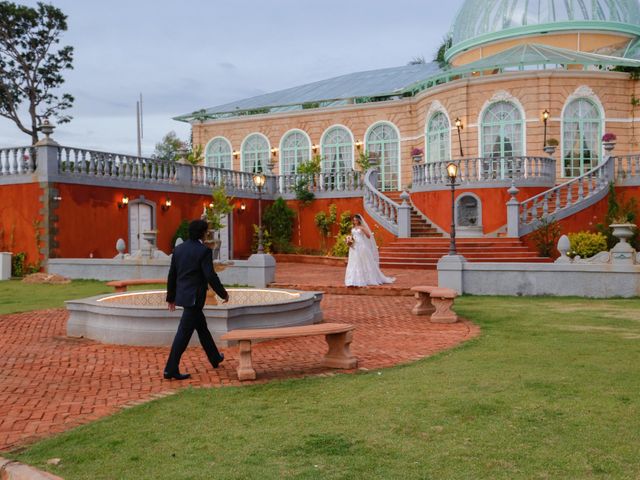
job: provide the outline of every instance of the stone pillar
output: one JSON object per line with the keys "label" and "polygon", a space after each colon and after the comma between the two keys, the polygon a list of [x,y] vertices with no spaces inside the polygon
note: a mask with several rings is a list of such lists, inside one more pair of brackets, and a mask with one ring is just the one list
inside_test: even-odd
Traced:
{"label": "stone pillar", "polygon": [[11,278],[11,274],[12,254],[9,252],[0,252],[0,281],[7,280]]}
{"label": "stone pillar", "polygon": [[186,160],[182,159],[177,162],[176,167],[176,178],[178,184],[184,186],[191,187],[193,179],[193,167]]}
{"label": "stone pillar", "polygon": [[506,203],[507,209],[507,236],[511,238],[519,238],[519,211],[520,203],[515,196],[519,193],[519,189],[516,188],[513,181],[512,184],[508,191],[511,196],[510,200]]}
{"label": "stone pillar", "polygon": [[459,294],[464,294],[464,289],[463,288],[464,284],[463,279],[466,260],[462,255],[446,255],[441,257],[437,264],[438,278],[438,287],[454,289]]}
{"label": "stone pillar", "polygon": [[398,207],[398,238],[411,238],[411,205],[406,201],[410,199],[409,193],[404,190],[400,196],[402,200],[402,204]]}
{"label": "stone pillar", "polygon": [[254,254],[249,257],[248,262],[247,284],[256,288],[264,288],[266,287],[275,280],[275,272],[276,262],[274,257],[268,254]]}

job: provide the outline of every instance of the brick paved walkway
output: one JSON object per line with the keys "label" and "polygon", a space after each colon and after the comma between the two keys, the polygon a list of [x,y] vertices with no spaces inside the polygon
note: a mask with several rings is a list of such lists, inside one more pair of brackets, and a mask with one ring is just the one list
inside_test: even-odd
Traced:
{"label": "brick paved walkway", "polygon": [[[184,382],[166,381],[160,377],[169,348],[110,346],[87,340],[66,338],[65,333],[66,312],[63,308],[0,316],[0,450],[7,450],[110,414],[125,406],[168,394],[186,386],[210,386],[239,385],[235,372],[236,365],[236,348],[223,349],[227,358],[218,370],[213,371],[200,347],[190,348],[183,357],[182,370],[192,374],[192,379]],[[414,302],[411,297],[389,296],[326,295],[322,305],[326,321],[350,322],[357,326],[352,347],[361,368],[375,369],[413,361],[451,347],[478,334],[478,328],[469,322],[446,325],[429,324],[423,317],[413,317],[409,312]],[[265,342],[255,346],[253,355],[259,381],[330,373],[336,371],[318,366],[327,346],[322,337],[306,337]]]}

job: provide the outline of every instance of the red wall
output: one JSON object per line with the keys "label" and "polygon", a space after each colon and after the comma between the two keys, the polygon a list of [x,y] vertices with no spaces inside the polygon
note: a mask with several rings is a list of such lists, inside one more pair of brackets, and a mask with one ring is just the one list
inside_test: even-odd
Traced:
{"label": "red wall", "polygon": [[342,198],[340,199],[316,199],[306,206],[302,201],[295,200],[287,201],[288,206],[296,212],[292,242],[294,246],[316,250],[320,250],[321,246],[321,236],[315,224],[315,216],[319,211],[324,211],[328,214],[330,204],[336,204],[338,217],[327,240],[327,249],[329,249],[335,244],[335,237],[338,232],[338,226],[340,215],[345,211],[350,211],[352,215],[358,213],[362,215],[375,234],[379,244],[381,238],[383,245],[395,240],[395,236],[379,226],[365,211],[362,198]]}
{"label": "red wall", "polygon": [[[483,233],[488,234],[493,232],[506,225],[507,221],[506,204],[511,197],[507,192],[507,188],[475,189],[456,189],[455,194],[456,199],[461,195],[467,192],[473,192],[481,201]],[[451,218],[451,191],[446,189],[441,191],[412,193],[411,198],[416,207],[420,210],[432,221],[446,232],[450,232]],[[518,201],[522,201],[543,192],[547,188],[535,187],[522,187],[517,197]]]}
{"label": "red wall", "polygon": [[0,231],[0,251],[9,251],[13,253],[23,252],[27,254],[26,263],[31,264],[37,263],[41,256],[39,251],[40,247],[36,243],[34,222],[43,221],[40,211],[41,207],[40,198],[44,193],[43,189],[37,183],[28,183],[30,184],[4,185],[0,187]]}

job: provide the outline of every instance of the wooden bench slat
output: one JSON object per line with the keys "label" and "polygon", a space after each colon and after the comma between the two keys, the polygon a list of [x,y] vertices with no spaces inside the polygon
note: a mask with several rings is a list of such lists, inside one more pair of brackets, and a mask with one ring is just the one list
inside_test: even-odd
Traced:
{"label": "wooden bench slat", "polygon": [[356,329],[354,325],[339,323],[322,323],[318,324],[290,327],[286,327],[267,329],[241,329],[233,330],[223,335],[220,339],[233,341],[284,338],[304,336],[320,335],[325,334],[325,335],[345,332]]}
{"label": "wooden bench slat", "polygon": [[127,286],[134,285],[157,284],[162,284],[166,283],[166,278],[161,279],[139,279],[121,280],[111,281],[107,283],[108,286],[117,287]]}

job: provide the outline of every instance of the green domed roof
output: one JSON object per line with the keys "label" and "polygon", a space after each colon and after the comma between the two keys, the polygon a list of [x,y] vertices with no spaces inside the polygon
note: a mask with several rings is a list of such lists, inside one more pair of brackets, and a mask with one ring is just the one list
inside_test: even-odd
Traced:
{"label": "green domed roof", "polygon": [[467,49],[485,42],[516,36],[563,30],[601,30],[621,32],[640,36],[640,8],[638,0],[466,0],[457,15],[451,30],[452,47],[447,51],[447,58]]}

